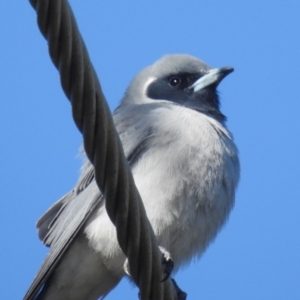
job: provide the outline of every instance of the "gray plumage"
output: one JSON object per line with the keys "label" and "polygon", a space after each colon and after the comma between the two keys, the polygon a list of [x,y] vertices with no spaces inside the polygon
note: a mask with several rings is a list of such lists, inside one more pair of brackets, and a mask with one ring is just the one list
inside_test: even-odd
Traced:
{"label": "gray plumage", "polygon": [[[225,125],[225,116],[220,112],[219,99],[216,90],[217,85],[233,69],[229,68],[212,69],[200,60],[188,55],[168,55],[142,71],[135,77],[125,93],[120,105],[113,114],[114,121],[134,176],[135,182],[143,200],[148,216],[160,245],[168,251],[175,263],[175,271],[182,265],[195,257],[199,257],[214,238],[226,220],[233,205],[235,192],[239,178],[239,167],[238,152],[231,135]],[[125,274],[123,267],[125,258],[117,243],[115,228],[107,216],[104,204],[104,200],[95,183],[93,167],[87,159],[83,166],[80,178],[74,189],[53,205],[37,223],[38,232],[41,240],[50,247],[50,251],[24,299],[53,300],[95,300],[108,294],[118,283]]]}

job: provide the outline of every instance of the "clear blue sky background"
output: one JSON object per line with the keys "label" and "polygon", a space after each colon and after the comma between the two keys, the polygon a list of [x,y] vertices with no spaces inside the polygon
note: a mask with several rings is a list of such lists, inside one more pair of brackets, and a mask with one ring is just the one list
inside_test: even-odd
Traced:
{"label": "clear blue sky background", "polygon": [[[192,263],[175,276],[179,284],[188,294],[188,299],[219,300],[223,299],[250,300],[268,299],[273,300],[300,299],[300,202],[299,190],[300,166],[300,72],[300,1],[245,1],[235,0],[203,1],[135,0],[125,1],[73,0],[71,4],[111,108],[115,108],[131,78],[141,69],[167,53],[189,53],[202,59],[214,67],[233,66],[237,70],[221,84],[220,89],[223,111],[228,117],[228,126],[233,133],[240,152],[242,175],[235,206],[228,223],[200,260]],[[37,238],[35,227],[36,220],[52,203],[73,187],[79,175],[80,160],[76,155],[81,142],[81,137],[72,121],[70,107],[60,87],[59,77],[48,56],[46,42],[40,33],[36,24],[36,15],[28,1],[16,1],[2,0],[1,5],[0,32],[0,126],[1,152],[0,186],[1,190],[0,211],[1,242],[0,247],[0,299],[21,299],[34,277],[47,252]],[[106,299],[137,299],[137,289],[124,280]]]}

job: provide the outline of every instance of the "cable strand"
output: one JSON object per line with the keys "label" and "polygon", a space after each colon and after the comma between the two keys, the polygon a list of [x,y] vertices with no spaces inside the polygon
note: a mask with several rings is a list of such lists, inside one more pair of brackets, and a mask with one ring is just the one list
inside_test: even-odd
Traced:
{"label": "cable strand", "polygon": [[72,10],[66,0],[30,0],[31,5],[36,9],[39,29],[48,42],[51,60],[59,71],[63,90],[72,105],[72,112],[75,124],[83,135],[85,152],[95,169],[95,177],[98,187],[105,196],[107,213],[117,229],[117,236],[120,247],[128,259],[131,275],[134,281],[139,287],[142,300],[169,300],[176,299],[170,280],[161,283],[162,274],[161,255],[153,230],[147,218],[144,206],[135,185],[131,171],[125,157],[121,142],[114,126],[113,120],[95,71],[90,60],[86,47],[80,34]]}

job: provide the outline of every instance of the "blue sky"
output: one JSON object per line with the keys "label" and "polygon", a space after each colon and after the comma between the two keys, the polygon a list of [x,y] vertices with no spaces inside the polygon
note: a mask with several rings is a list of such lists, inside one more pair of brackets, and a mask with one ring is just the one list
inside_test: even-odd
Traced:
{"label": "blue sky", "polygon": [[[207,1],[171,1],[167,0],[129,1],[83,1],[75,0],[70,2],[112,111],[116,106],[131,78],[141,69],[167,53],[189,53],[202,59],[214,67],[233,66],[236,71],[225,79],[219,87],[223,111],[228,118],[228,127],[233,133],[240,152],[242,172],[234,209],[227,224],[199,261],[193,262],[174,276],[181,288],[188,293],[188,299],[220,300],[225,299],[263,300],[300,299],[300,240],[299,236],[300,220],[300,197],[299,189],[300,167],[300,103],[299,74],[300,66],[299,1]],[[55,201],[72,188],[78,178],[80,163],[77,152],[82,140],[72,120],[70,106],[61,89],[57,71],[53,66],[48,55],[46,42],[38,30],[35,13],[28,1],[11,1],[5,0],[1,2],[0,35],[1,40],[0,55],[0,104],[1,152],[0,184],[1,192],[0,299],[21,299],[34,277],[47,252],[37,238],[34,224],[40,215]],[[124,281],[108,296],[107,300],[124,299],[137,299],[137,289]]]}

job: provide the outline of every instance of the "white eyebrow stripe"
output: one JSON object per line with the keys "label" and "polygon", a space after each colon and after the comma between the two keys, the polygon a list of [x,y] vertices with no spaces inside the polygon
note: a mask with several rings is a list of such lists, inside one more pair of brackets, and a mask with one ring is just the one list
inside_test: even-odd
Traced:
{"label": "white eyebrow stripe", "polygon": [[144,84],[143,89],[143,95],[146,95],[146,92],[149,85],[157,79],[158,78],[151,76],[153,77],[148,78]]}

